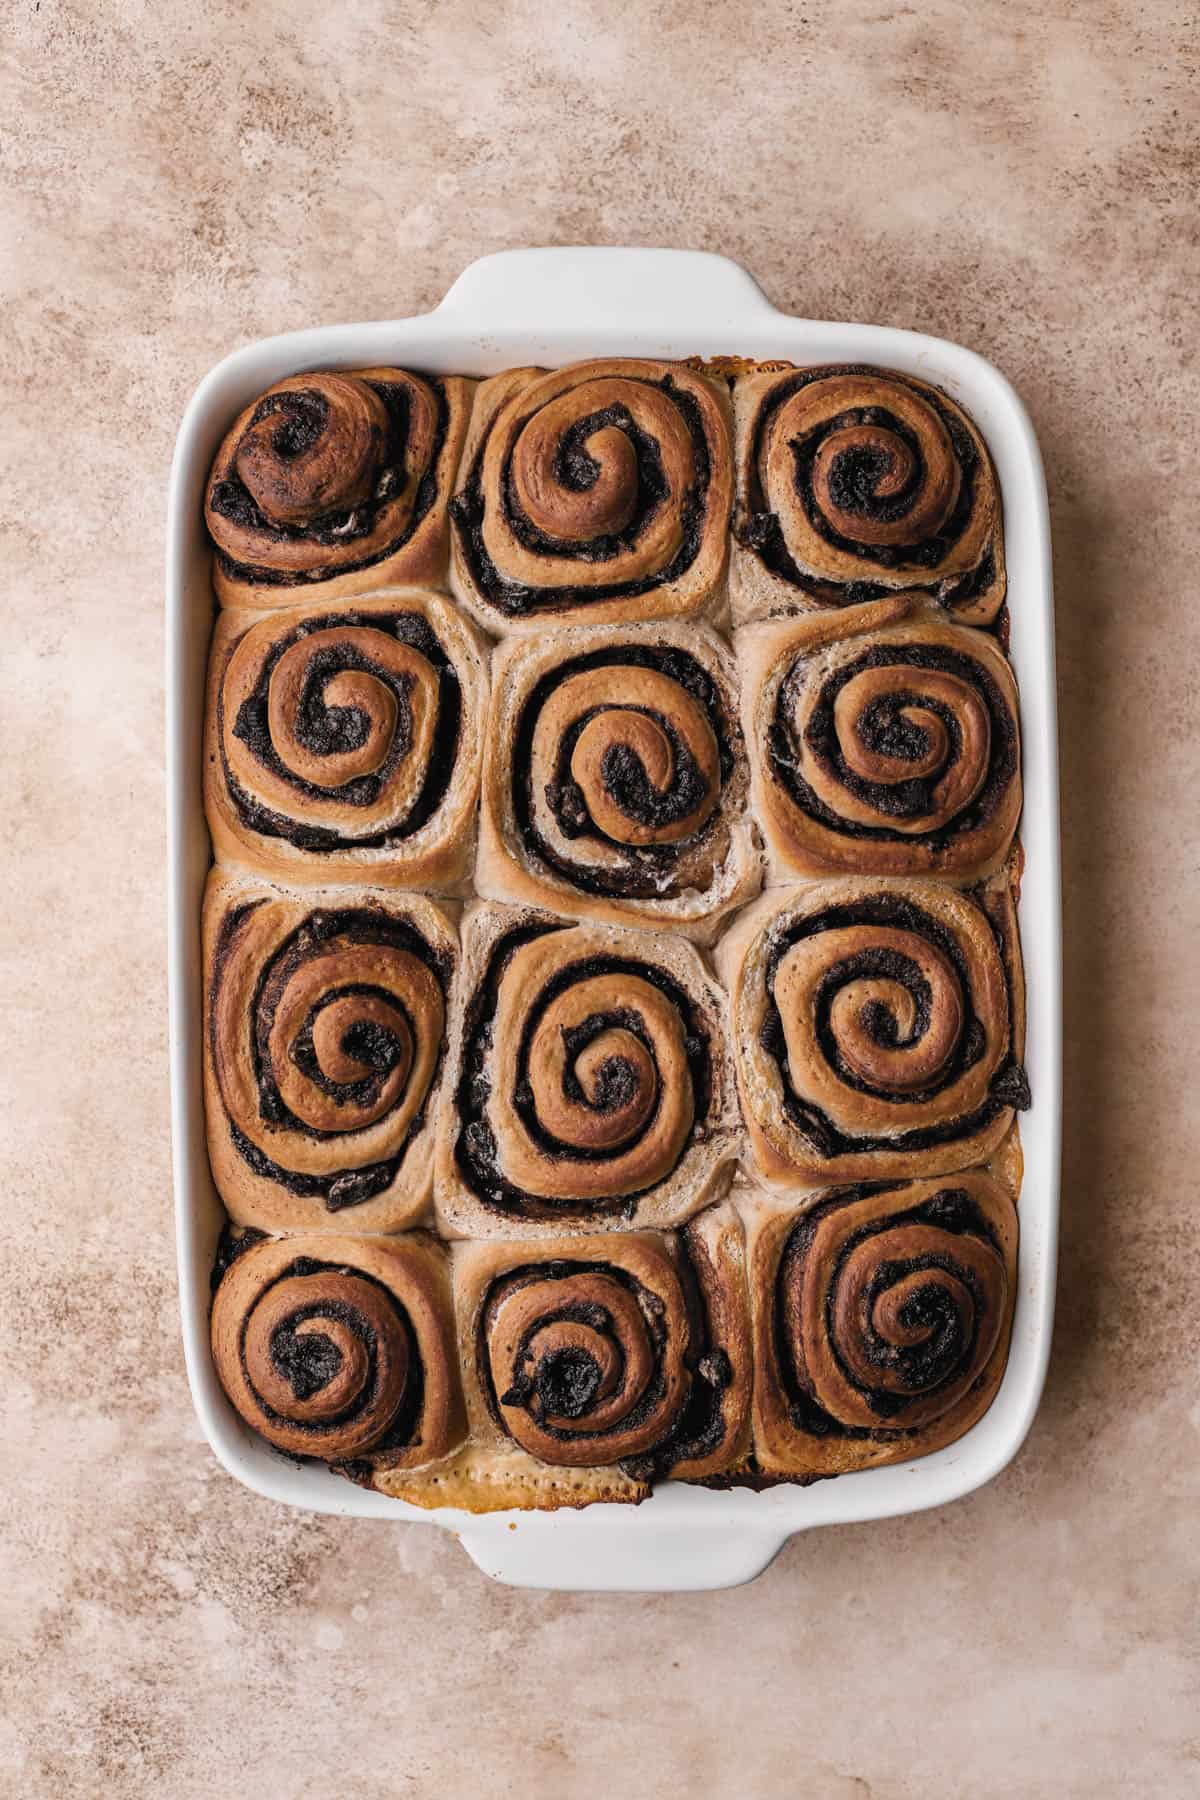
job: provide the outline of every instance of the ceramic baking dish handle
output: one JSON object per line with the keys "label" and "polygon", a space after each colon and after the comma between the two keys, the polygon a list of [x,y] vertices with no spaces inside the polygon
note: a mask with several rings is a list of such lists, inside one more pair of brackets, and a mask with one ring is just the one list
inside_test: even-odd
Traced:
{"label": "ceramic baking dish handle", "polygon": [[748,320],[772,316],[775,310],[743,267],[722,256],[699,251],[579,247],[506,250],[478,259],[459,276],[436,312],[489,322],[489,328],[535,330],[568,322],[576,332],[601,337],[616,324],[651,334],[657,329],[676,328],[683,317],[691,330],[745,329]]}
{"label": "ceramic baking dish handle", "polygon": [[568,1590],[679,1591],[725,1588],[750,1581],[765,1569],[797,1526],[756,1518],[751,1508],[757,1496],[747,1495],[746,1520],[733,1529],[726,1518],[718,1525],[705,1515],[703,1490],[674,1491],[685,1506],[682,1518],[677,1510],[659,1527],[649,1512],[631,1532],[626,1508],[601,1505],[549,1514],[495,1514],[467,1519],[456,1527],[461,1543],[478,1567],[491,1577],[512,1585]]}

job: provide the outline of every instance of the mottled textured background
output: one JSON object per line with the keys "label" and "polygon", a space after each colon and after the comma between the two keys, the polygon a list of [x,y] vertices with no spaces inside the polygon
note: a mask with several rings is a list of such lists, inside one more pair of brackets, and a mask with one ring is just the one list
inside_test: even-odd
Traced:
{"label": "mottled textured background", "polygon": [[[4,1037],[0,1308],[16,1343],[4,1355],[0,1786],[4,1795],[555,1796],[703,1794],[904,1800],[911,1796],[1174,1796],[1197,1792],[1197,1116],[1195,1042],[1197,887],[1197,23],[1193,5],[1020,0],[1020,4],[571,4],[569,0],[383,1],[22,0],[4,7],[2,424],[4,929],[0,941]],[[502,1591],[436,1531],[294,1516],[235,1486],[201,1443],[186,1392],[175,1318],[165,1073],[161,574],[165,478],[177,419],[199,376],[230,347],[268,331],[426,309],[480,252],[530,241],[696,245],[740,257],[788,310],[919,327],[974,345],[1009,373],[1030,406],[1047,456],[1055,532],[1064,775],[1068,1025],[1064,1226],[1059,1323],[1047,1397],[1027,1446],[1001,1480],[943,1512],[796,1539],[756,1585],[711,1597],[596,1598]]]}

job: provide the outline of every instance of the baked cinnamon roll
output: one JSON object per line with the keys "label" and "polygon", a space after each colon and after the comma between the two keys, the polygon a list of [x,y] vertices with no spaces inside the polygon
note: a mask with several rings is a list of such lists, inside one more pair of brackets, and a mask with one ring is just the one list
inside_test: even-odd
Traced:
{"label": "baked cinnamon roll", "polygon": [[204,765],[205,807],[217,857],[302,885],[347,880],[392,886],[456,889],[471,865],[488,687],[487,649],[482,639],[447,599],[413,589],[393,589],[348,605],[291,607],[261,618],[229,610],[218,618],[210,655]]}
{"label": "baked cinnamon roll", "polygon": [[990,1174],[975,1168],[948,1177],[835,1189],[818,1194],[804,1211],[782,1210],[762,1200],[747,1211],[755,1363],[754,1452],[758,1470],[781,1478],[812,1479],[925,1455],[962,1436],[989,1408],[1005,1371],[1016,1294],[1018,1214],[1009,1194]]}
{"label": "baked cinnamon roll", "polygon": [[736,633],[745,731],[753,773],[754,813],[762,825],[772,880],[842,873],[945,875],[957,880],[976,879],[995,870],[1007,855],[1021,810],[1021,781],[1017,691],[1010,667],[990,636],[932,620],[906,595],[840,611],[748,626]]}
{"label": "baked cinnamon roll", "polygon": [[438,1137],[437,1212],[442,1229],[453,1236],[548,1236],[573,1229],[614,1231],[674,1224],[696,1212],[725,1186],[737,1146],[736,1101],[725,1046],[725,1001],[690,944],[669,934],[638,932],[591,923],[570,925],[547,914],[480,903],[465,915],[462,971]]}
{"label": "baked cinnamon roll", "polygon": [[418,896],[391,896],[360,888],[327,889],[306,897],[214,869],[203,906],[206,1020],[204,1070],[209,1154],[216,1185],[234,1221],[268,1230],[389,1232],[414,1224],[426,1213],[431,1189],[434,1125],[458,943],[452,926],[435,904]]}
{"label": "baked cinnamon roll", "polygon": [[339,1236],[264,1238],[254,1233],[227,1234],[214,1275],[211,1338],[215,1370],[228,1397],[245,1422],[276,1448],[288,1454],[318,1458],[360,1482],[385,1469],[392,1477],[392,1492],[402,1497],[409,1471],[445,1457],[464,1438],[465,1422],[456,1353],[447,1251],[424,1232],[392,1238]]}
{"label": "baked cinnamon roll", "polygon": [[511,640],[496,651],[485,761],[476,890],[494,898],[550,906],[564,913],[638,925],[669,925],[704,943],[712,940],[721,917],[757,889],[761,878],[759,857],[745,809],[748,775],[737,711],[736,668],[722,639],[703,624],[662,622],[652,625],[569,629],[537,642]]}
{"label": "baked cinnamon roll", "polygon": [[789,1190],[832,1181],[894,1178],[959,1169],[989,1156],[1029,1098],[1023,1057],[1024,1001],[1015,910],[1009,878],[1003,873],[971,896],[941,884],[860,879],[807,885],[771,894],[742,914],[718,948],[718,967],[729,990],[738,1081],[755,1171],[761,1179]]}
{"label": "baked cinnamon roll", "polygon": [[540,633],[550,626],[707,614],[723,604],[733,478],[728,393],[724,384],[678,364],[607,358],[551,372],[531,367],[509,371],[482,383],[476,399],[457,492],[452,504],[452,590],[487,629],[495,634]]}
{"label": "baked cinnamon roll", "polygon": [[206,488],[205,521],[214,546],[213,583],[220,603],[259,611],[294,602],[300,595],[329,599],[359,594],[388,582],[444,584],[447,558],[446,510],[466,430],[472,384],[458,377],[422,376],[397,368],[372,368],[349,372],[316,372],[284,378],[242,411],[218,449]]}
{"label": "baked cinnamon roll", "polygon": [[[501,1508],[582,1506],[596,1500],[642,1500],[658,1478],[706,1480],[746,1461],[752,1377],[742,1227],[732,1208],[713,1208],[677,1233],[555,1239],[541,1243],[458,1244],[452,1253],[458,1337],[470,1432],[469,1446],[449,1463],[423,1473],[427,1504],[458,1504],[476,1512]],[[386,1472],[373,1485],[393,1491]]]}
{"label": "baked cinnamon roll", "polygon": [[972,420],[942,390],[899,372],[861,365],[782,369],[777,364],[734,380],[737,489],[730,585],[734,624],[778,613],[859,603],[894,589],[922,589],[961,622],[983,625],[995,620],[1006,595],[999,487],[987,448]]}

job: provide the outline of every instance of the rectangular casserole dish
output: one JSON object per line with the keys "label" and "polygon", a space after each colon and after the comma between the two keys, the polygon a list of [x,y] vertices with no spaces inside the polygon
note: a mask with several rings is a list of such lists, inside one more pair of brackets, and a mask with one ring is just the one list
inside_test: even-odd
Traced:
{"label": "rectangular casserole dish", "polygon": [[[434,312],[405,320],[309,330],[263,340],[226,357],[198,386],[180,425],[170,483],[167,556],[166,684],[170,1041],[173,1161],[182,1329],[192,1397],[207,1440],[224,1468],[260,1495],[311,1511],[437,1524],[456,1533],[478,1566],[503,1582],[553,1588],[680,1590],[732,1586],[761,1572],[791,1534],[813,1526],[882,1518],[943,1504],[973,1491],[1005,1468],[1029,1430],[1043,1384],[1051,1337],[1057,1237],[1061,1095],[1061,955],[1053,609],[1047,501],[1039,451],[1026,411],[1003,376],[975,353],[942,340],[885,327],[813,322],[776,311],[742,267],[715,255],[680,251],[584,248],[505,251],[470,265]],[[1002,487],[1013,661],[1020,687],[1024,764],[1024,875],[1020,911],[1028,994],[1027,1057],[1034,1106],[1020,1120],[1025,1159],[1016,1314],[1007,1372],[990,1412],[961,1440],[927,1458],[802,1486],[720,1492],[668,1483],[639,1507],[595,1505],[578,1512],[471,1515],[446,1509],[431,1513],[352,1485],[319,1465],[293,1465],[252,1435],[229,1406],[213,1372],[208,1339],[209,1273],[223,1214],[207,1166],[201,1085],[200,899],[211,852],[201,802],[201,740],[206,662],[214,609],[200,499],[211,457],[235,413],[271,383],[298,371],[394,364],[480,376],[520,364],[558,365],[593,356],[706,357],[731,354],[801,363],[867,362],[897,369],[944,387],[974,417],[990,446]]]}

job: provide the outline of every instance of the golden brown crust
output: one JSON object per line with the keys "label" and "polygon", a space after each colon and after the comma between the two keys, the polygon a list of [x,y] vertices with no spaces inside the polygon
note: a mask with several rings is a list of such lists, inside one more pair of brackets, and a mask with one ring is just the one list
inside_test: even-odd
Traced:
{"label": "golden brown crust", "polygon": [[415,589],[395,587],[346,605],[303,604],[261,616],[232,611],[219,615],[210,652],[203,776],[206,812],[218,859],[296,883],[319,885],[341,880],[454,891],[470,871],[488,689],[488,646],[448,599]]}
{"label": "golden brown crust", "polygon": [[452,509],[451,580],[454,593],[489,631],[498,634],[533,634],[564,625],[622,623],[657,617],[713,615],[723,607],[733,483],[729,400],[726,385],[677,363],[602,358],[551,372],[536,368],[510,370],[483,383],[478,393]]}
{"label": "golden brown crust", "polygon": [[418,1471],[395,1474],[383,1469],[368,1482],[375,1490],[427,1509],[451,1507],[477,1514],[511,1510],[553,1511],[582,1508],[596,1503],[639,1504],[651,1495],[650,1483],[630,1478],[617,1469],[550,1468],[515,1450],[499,1458],[491,1448],[468,1442],[442,1462]]}
{"label": "golden brown crust", "polygon": [[761,1197],[745,1196],[756,1369],[753,1423],[755,1461],[763,1474],[805,1480],[923,1456],[962,1436],[990,1406],[1005,1370],[1016,1292],[1017,1212],[1004,1187],[978,1168],[945,1178],[818,1192],[803,1209],[781,1208]]}
{"label": "golden brown crust", "polygon": [[994,621],[1006,595],[999,487],[987,448],[973,422],[944,391],[898,371],[853,365],[789,368],[775,364],[739,375],[734,382],[737,488],[730,584],[735,625],[780,613],[836,607],[871,597],[871,590],[921,588],[965,623],[984,625]]}
{"label": "golden brown crust", "polygon": [[486,741],[476,891],[497,900],[547,906],[569,915],[629,924],[670,926],[700,942],[712,942],[722,917],[758,889],[762,866],[746,807],[749,777],[738,717],[736,668],[724,640],[704,624],[664,621],[640,626],[569,628],[537,642],[519,639],[501,645],[494,658],[492,700]]}
{"label": "golden brown crust", "polygon": [[942,623],[919,609],[918,596],[900,595],[842,611],[747,626],[734,634],[742,682],[743,724],[752,767],[754,810],[762,824],[773,882],[836,874],[938,874],[957,880],[977,879],[1000,866],[1012,841],[1022,805],[1018,700],[1011,668],[991,638],[980,632]]}
{"label": "golden brown crust", "polygon": [[287,377],[250,403],[236,419],[216,454],[206,490],[205,519],[214,546],[213,583],[220,604],[257,612],[295,604],[298,599],[341,600],[393,583],[444,585],[447,566],[447,507],[467,427],[474,384],[461,377],[422,376],[398,368],[370,368],[342,373],[318,372]]}
{"label": "golden brown crust", "polygon": [[276,1447],[294,1455],[312,1455],[332,1464],[351,1463],[360,1479],[364,1468],[390,1471],[394,1492],[403,1492],[404,1471],[443,1459],[464,1437],[465,1421],[455,1350],[448,1258],[445,1248],[423,1232],[395,1238],[336,1235],[294,1236],[238,1246],[217,1287],[212,1308],[211,1335],[214,1364],[226,1393],[244,1421]]}
{"label": "golden brown crust", "polygon": [[233,1220],[270,1231],[388,1232],[413,1224],[427,1215],[432,1180],[433,1142],[457,949],[456,933],[443,911],[421,896],[396,896],[361,888],[335,888],[303,895],[216,869],[210,874],[204,905],[205,1034],[204,1074],[209,1156],[218,1190]]}
{"label": "golden brown crust", "polygon": [[726,1054],[726,1003],[691,944],[665,933],[645,933],[597,924],[570,924],[544,913],[477,903],[463,918],[464,951],[438,1135],[436,1197],[439,1225],[450,1236],[518,1237],[677,1224],[723,1192],[738,1148],[733,1072]]}
{"label": "golden brown crust", "polygon": [[955,1170],[986,1158],[1009,1130],[1015,1108],[1029,1104],[1023,1069],[1023,992],[1013,904],[1007,875],[1001,872],[974,897],[935,883],[861,879],[813,884],[770,893],[740,916],[718,948],[718,966],[730,994],[734,1051],[754,1170],[761,1179],[789,1190],[829,1181],[897,1178]]}

